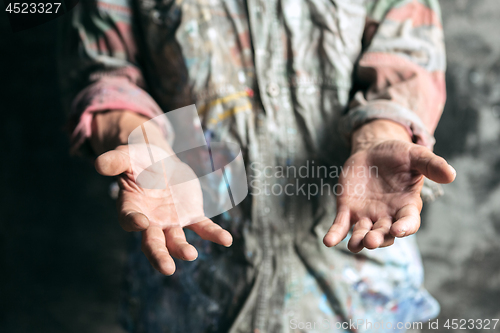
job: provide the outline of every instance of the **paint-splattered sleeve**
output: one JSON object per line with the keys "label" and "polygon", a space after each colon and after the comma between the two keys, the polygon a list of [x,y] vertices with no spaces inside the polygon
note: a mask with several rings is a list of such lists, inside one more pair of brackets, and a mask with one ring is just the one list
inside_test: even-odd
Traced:
{"label": "paint-splattered sleeve", "polygon": [[87,140],[90,136],[93,113],[111,110],[130,110],[151,118],[162,114],[162,110],[146,91],[143,76],[137,62],[138,52],[133,22],[133,14],[128,0],[92,0],[80,2],[71,13],[72,17],[64,22],[65,26],[61,29],[62,37],[60,41],[60,72],[62,84],[63,101],[70,114],[68,125],[71,135],[71,149],[73,153],[91,153]]}
{"label": "paint-splattered sleeve", "polygon": [[446,97],[444,74],[446,64],[444,44],[439,4],[437,0],[378,0],[370,3],[365,28],[364,41],[364,51],[357,66],[354,77],[354,92],[349,109],[342,122],[342,130],[347,137],[356,129],[365,123],[374,119],[389,119],[404,125],[417,143],[432,148],[435,142],[433,134],[443,110]]}

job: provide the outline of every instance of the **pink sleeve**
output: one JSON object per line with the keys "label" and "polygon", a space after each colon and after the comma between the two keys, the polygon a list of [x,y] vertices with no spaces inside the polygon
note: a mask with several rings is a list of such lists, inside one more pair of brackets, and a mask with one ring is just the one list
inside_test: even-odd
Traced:
{"label": "pink sleeve", "polygon": [[72,104],[70,120],[69,124],[71,133],[71,153],[77,153],[81,146],[91,135],[91,125],[94,113],[110,110],[126,110],[136,112],[149,118],[153,118],[164,113],[148,93],[136,85],[132,83],[125,77],[110,77],[102,78],[89,86],[79,93]]}
{"label": "pink sleeve", "polygon": [[[95,0],[97,1],[82,2],[71,11],[72,19],[63,22],[66,26],[61,30],[61,34],[59,70],[61,77],[61,96],[69,114],[68,125],[71,137],[71,153],[78,153],[90,152],[86,143],[91,135],[93,114],[110,110],[125,110],[132,111],[150,118],[163,114],[162,110],[147,92],[144,81],[138,61],[139,49],[135,39],[137,33],[134,18],[134,13],[128,1],[114,0]],[[170,128],[167,123],[161,128],[165,131]]]}
{"label": "pink sleeve", "polygon": [[376,119],[390,119],[406,127],[416,143],[432,148],[435,141],[433,134],[442,113],[446,98],[445,79],[444,73],[446,62],[443,33],[438,2],[433,0],[409,1],[398,0],[389,2],[377,0],[365,27],[365,49],[359,61],[355,74],[355,81],[360,89],[354,92],[349,109],[343,118],[341,129],[345,137],[349,138],[352,132],[367,122]]}

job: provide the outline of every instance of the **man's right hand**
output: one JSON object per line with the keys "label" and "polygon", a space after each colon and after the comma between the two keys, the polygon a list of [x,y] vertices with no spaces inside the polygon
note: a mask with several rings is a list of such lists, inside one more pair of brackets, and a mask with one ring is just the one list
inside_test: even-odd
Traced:
{"label": "man's right hand", "polygon": [[[197,250],[186,241],[182,223],[178,218],[177,209],[181,205],[183,210],[193,214],[193,216],[203,215],[203,202],[201,188],[193,182],[189,187],[183,187],[181,194],[176,191],[175,199],[167,185],[165,189],[144,189],[137,184],[133,172],[127,142],[129,133],[149,119],[133,112],[123,111],[111,111],[95,114],[92,126],[91,146],[100,156],[96,159],[95,166],[99,173],[106,176],[118,176],[118,182],[120,189],[118,200],[119,220],[120,224],[125,231],[142,231],[142,250],[154,268],[163,274],[170,275],[175,272],[175,264],[171,256],[183,260],[191,261],[197,258]],[[229,232],[223,229],[206,217],[201,221],[184,227],[192,230],[202,238],[224,246],[231,246],[232,238]],[[181,161],[176,161],[175,172],[188,173],[193,171]],[[155,145],[173,155],[172,151],[166,140],[157,140]],[[170,178],[163,175],[154,175],[166,179]],[[141,163],[140,160],[133,163]]]}

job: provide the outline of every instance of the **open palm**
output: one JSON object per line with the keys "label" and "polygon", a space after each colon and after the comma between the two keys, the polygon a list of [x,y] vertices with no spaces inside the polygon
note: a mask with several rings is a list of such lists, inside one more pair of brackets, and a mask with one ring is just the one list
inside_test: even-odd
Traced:
{"label": "open palm", "polygon": [[[143,231],[142,249],[155,269],[168,276],[175,272],[175,264],[171,256],[184,260],[194,260],[197,256],[197,251],[193,246],[187,243],[183,227],[191,229],[204,239],[226,246],[232,245],[232,235],[204,216],[202,191],[198,181],[188,181],[174,191],[168,186],[174,181],[196,179],[194,173],[188,166],[177,159],[169,159],[168,165],[161,161],[148,168],[150,161],[141,155],[131,154],[129,146],[119,146],[114,150],[104,153],[96,159],[96,169],[101,175],[112,176],[119,175],[120,194],[118,199],[119,221],[123,229],[127,231]],[[145,169],[138,180],[135,168]]]}
{"label": "open palm", "polygon": [[428,148],[404,141],[394,140],[388,140],[377,144],[365,150],[360,151],[352,155],[346,162],[339,183],[343,191],[337,196],[337,215],[333,224],[324,239],[324,243],[328,246],[334,246],[345,238],[353,225],[353,231],[348,246],[352,252],[358,252],[364,248],[372,249],[393,244],[395,237],[402,237],[410,235],[416,232],[420,225],[420,214],[422,207],[422,202],[420,194],[425,177],[440,183],[451,183],[455,177],[455,172],[444,159],[434,154]]}

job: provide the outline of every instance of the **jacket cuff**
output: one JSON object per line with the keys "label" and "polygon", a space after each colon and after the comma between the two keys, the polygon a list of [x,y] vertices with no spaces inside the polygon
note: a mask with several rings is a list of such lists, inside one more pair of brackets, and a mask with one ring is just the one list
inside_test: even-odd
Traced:
{"label": "jacket cuff", "polygon": [[368,122],[378,119],[385,119],[394,121],[404,126],[407,130],[412,138],[413,142],[427,147],[431,149],[434,147],[435,140],[432,134],[430,134],[420,118],[412,111],[394,102],[382,100],[376,100],[367,102],[348,111],[348,113],[341,118],[340,124],[341,126],[340,131],[342,135],[349,143],[353,132],[360,127]]}
{"label": "jacket cuff", "polygon": [[[162,110],[149,94],[131,82],[126,78],[106,77],[92,84],[79,93],[73,102],[71,109],[71,114],[68,126],[71,134],[71,145],[70,152],[73,154],[82,154],[87,155],[92,152],[89,149],[88,140],[92,134],[91,126],[94,113],[112,110],[124,110],[131,111],[150,118],[163,114]],[[159,117],[160,125],[169,142],[173,139],[173,134],[171,126],[166,117]]]}

